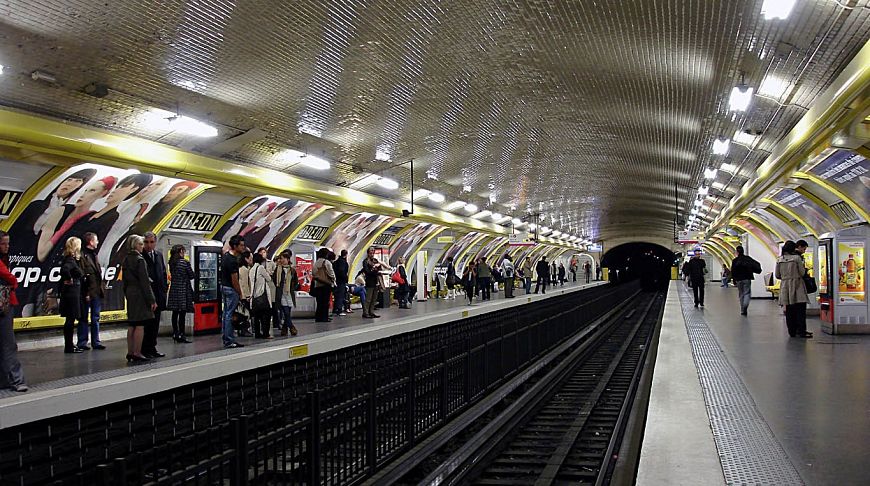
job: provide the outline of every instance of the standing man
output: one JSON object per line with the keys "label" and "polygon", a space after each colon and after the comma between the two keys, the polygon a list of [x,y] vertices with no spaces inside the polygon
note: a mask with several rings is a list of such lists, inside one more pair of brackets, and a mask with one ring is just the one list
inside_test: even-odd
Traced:
{"label": "standing man", "polygon": [[244,346],[237,342],[234,333],[232,317],[239,304],[241,292],[239,281],[239,257],[246,248],[244,239],[238,234],[231,237],[229,241],[229,250],[222,256],[220,278],[223,297],[222,332],[222,340],[224,347],[230,349]]}
{"label": "standing man", "polygon": [[585,283],[590,283],[591,277],[591,263],[589,262],[585,262],[584,265]]}
{"label": "standing man", "polygon": [[[104,297],[104,281],[102,275],[102,269],[99,263],[96,251],[99,243],[98,236],[92,232],[86,232],[82,238],[84,245],[81,262],[83,272],[82,307],[78,329],[78,337],[77,348],[87,351],[91,347],[96,350],[102,350],[107,349],[101,343],[99,336],[99,324],[102,298]],[[91,346],[88,346],[89,333]]]}
{"label": "standing man", "polygon": [[572,275],[572,281],[576,283],[577,281],[578,259],[577,261],[576,257],[572,257],[570,261],[569,270]]}
{"label": "standing man", "polygon": [[531,294],[531,286],[533,270],[532,267],[531,258],[527,256],[524,263],[522,265],[521,270],[524,286],[525,294]]}
{"label": "standing man", "polygon": [[488,301],[491,297],[491,286],[492,272],[490,267],[484,258],[480,258],[477,264],[477,285],[482,293],[482,301]]}
{"label": "standing man", "polygon": [[688,272],[690,284],[693,290],[694,302],[694,307],[704,307],[704,289],[705,275],[707,272],[706,263],[701,257],[700,253],[696,253],[688,263]]}
{"label": "standing man", "polygon": [[349,275],[349,265],[347,259],[348,253],[346,249],[340,251],[340,255],[333,264],[333,270],[335,274],[336,284],[335,294],[333,306],[333,314],[339,316],[346,316],[345,305]]}
{"label": "standing man", "polygon": [[378,281],[380,278],[380,273],[381,265],[375,257],[375,247],[370,247],[367,252],[367,256],[363,263],[363,271],[365,282],[366,298],[363,310],[363,318],[376,318],[381,317],[373,312],[378,298]]}
{"label": "standing man", "polygon": [[157,338],[159,330],[161,314],[165,308],[167,299],[168,282],[165,261],[163,255],[156,249],[157,239],[155,233],[149,231],[144,234],[144,243],[143,256],[146,262],[151,288],[157,304],[153,319],[149,320],[144,327],[144,334],[142,348],[142,354],[148,358],[158,358],[166,356],[157,350]]}
{"label": "standing man", "polygon": [[547,285],[550,279],[550,266],[546,260],[546,256],[541,258],[536,265],[536,270],[537,280],[534,294],[538,294],[540,290],[542,294],[545,294]]}
{"label": "standing man", "polygon": [[514,298],[514,296],[515,268],[510,255],[505,255],[501,264],[501,268],[505,283],[505,298]]}
{"label": "standing man", "polygon": [[760,263],[749,256],[745,254],[744,246],[736,246],[737,257],[733,259],[731,266],[731,277],[738,289],[739,300],[741,311],[741,315],[747,315],[748,311],[748,306],[751,300],[751,285],[754,278],[754,274],[760,274],[762,270]]}

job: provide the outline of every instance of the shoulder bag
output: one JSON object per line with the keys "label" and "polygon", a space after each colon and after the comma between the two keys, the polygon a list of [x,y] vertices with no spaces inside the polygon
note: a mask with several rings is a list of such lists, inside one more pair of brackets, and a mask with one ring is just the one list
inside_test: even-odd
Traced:
{"label": "shoulder bag", "polygon": [[802,278],[804,283],[807,294],[813,294],[818,290],[816,281],[805,269],[805,273]]}
{"label": "shoulder bag", "polygon": [[4,316],[10,312],[11,306],[10,302],[11,286],[7,285],[0,285],[0,317]]}
{"label": "shoulder bag", "polygon": [[[268,297],[268,292],[266,287],[266,283],[264,282],[264,286],[263,293],[252,298],[251,306],[253,310],[257,312],[271,309]],[[255,274],[254,285],[252,291],[256,290],[256,284],[257,280],[260,276],[259,272],[259,268],[256,268]]]}

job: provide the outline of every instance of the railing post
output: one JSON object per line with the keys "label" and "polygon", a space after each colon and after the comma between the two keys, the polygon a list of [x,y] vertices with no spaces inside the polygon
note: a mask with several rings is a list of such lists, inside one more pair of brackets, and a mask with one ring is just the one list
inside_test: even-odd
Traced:
{"label": "railing post", "polygon": [[407,404],[407,422],[406,420],[408,445],[411,446],[415,443],[416,416],[415,412],[416,406],[416,357],[415,357],[408,360],[408,381]]}
{"label": "railing post", "polygon": [[315,390],[309,394],[310,418],[311,416],[308,453],[309,451],[309,485],[320,485],[320,404],[321,390]]}
{"label": "railing post", "polygon": [[376,436],[377,438],[377,382],[375,372],[370,372],[367,374],[369,399],[368,403],[367,418],[366,441],[366,455],[368,464],[369,474],[375,474],[377,463]]}
{"label": "railing post", "polygon": [[114,483],[113,477],[113,472],[110,464],[101,464],[96,466],[96,486],[108,486]]}
{"label": "railing post", "polygon": [[449,412],[449,389],[450,385],[449,380],[448,357],[448,351],[446,346],[442,348],[442,365],[441,372],[442,392],[440,398],[440,403],[442,423],[446,423]]}
{"label": "railing post", "polygon": [[127,466],[125,458],[116,458],[113,462],[114,475],[112,481],[115,485],[120,486],[127,486],[128,483],[127,478]]}
{"label": "railing post", "polygon": [[249,420],[247,416],[243,415],[239,417],[231,419],[232,434],[233,446],[236,450],[236,457],[234,462],[235,470],[233,481],[236,486],[245,486],[248,482],[248,435],[247,435]]}
{"label": "railing post", "polygon": [[464,387],[465,401],[464,405],[470,404],[472,399],[472,380],[471,376],[472,370],[472,350],[471,339],[467,338],[465,341],[466,346],[465,361],[465,374]]}

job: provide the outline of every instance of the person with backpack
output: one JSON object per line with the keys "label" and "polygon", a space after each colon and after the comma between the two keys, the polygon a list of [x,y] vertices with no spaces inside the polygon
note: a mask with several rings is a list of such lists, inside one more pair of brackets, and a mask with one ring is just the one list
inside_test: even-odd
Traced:
{"label": "person with backpack", "polygon": [[514,291],[515,268],[510,255],[505,255],[501,265],[501,270],[504,278],[505,286],[505,298],[514,298],[513,290]]}
{"label": "person with backpack", "polygon": [[754,274],[760,274],[762,270],[760,263],[746,254],[743,246],[736,246],[737,257],[732,260],[730,272],[730,277],[738,289],[738,292],[741,314],[745,316],[748,314],[748,309],[751,299],[751,285],[754,278]]}

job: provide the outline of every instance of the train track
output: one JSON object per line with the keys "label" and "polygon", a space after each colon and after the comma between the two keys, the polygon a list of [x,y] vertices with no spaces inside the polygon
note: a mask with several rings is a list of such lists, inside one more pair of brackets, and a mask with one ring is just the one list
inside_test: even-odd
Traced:
{"label": "train track", "polygon": [[585,340],[531,377],[514,393],[508,395],[476,420],[459,427],[447,428],[426,445],[400,459],[375,478],[378,484],[418,484],[422,485],[465,484],[497,485],[608,484],[614,461],[653,333],[661,317],[664,299],[662,293],[642,294],[609,318]]}

